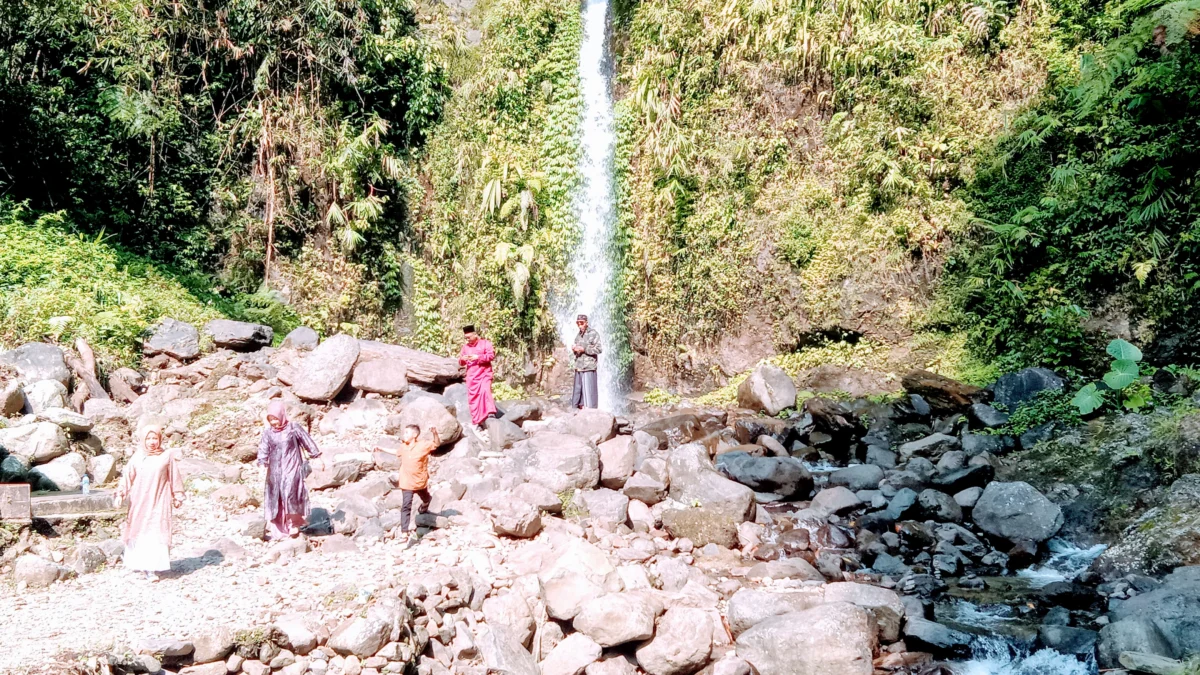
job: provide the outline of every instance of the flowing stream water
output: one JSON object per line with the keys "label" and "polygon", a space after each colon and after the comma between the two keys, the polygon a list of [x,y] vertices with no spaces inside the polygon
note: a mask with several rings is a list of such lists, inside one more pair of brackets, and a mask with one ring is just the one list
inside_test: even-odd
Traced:
{"label": "flowing stream water", "polygon": [[614,294],[618,264],[614,238],[617,225],[613,173],[613,161],[616,138],[611,90],[612,59],[609,53],[609,0],[586,0],[583,11],[584,34],[579,53],[579,73],[583,104],[581,127],[581,150],[578,168],[583,183],[575,196],[575,211],[582,235],[572,256],[572,270],[575,282],[574,303],[560,308],[557,316],[561,340],[570,348],[578,332],[574,321],[577,314],[587,314],[591,325],[601,336],[604,352],[599,361],[598,371],[600,408],[612,411],[623,409],[623,385],[621,381],[619,343],[613,339],[623,316]]}

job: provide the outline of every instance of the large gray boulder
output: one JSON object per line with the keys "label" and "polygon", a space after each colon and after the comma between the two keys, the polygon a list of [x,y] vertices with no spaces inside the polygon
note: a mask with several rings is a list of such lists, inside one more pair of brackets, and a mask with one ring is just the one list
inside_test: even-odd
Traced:
{"label": "large gray boulder", "polygon": [[1182,475],[1170,487],[1161,505],[1148,510],[1126,528],[1119,540],[1096,560],[1094,568],[1107,579],[1115,579],[1130,573],[1143,574],[1159,574],[1180,566],[1200,565],[1200,473]]}
{"label": "large gray boulder", "polygon": [[770,364],[762,364],[754,369],[746,379],[739,386],[737,392],[738,406],[775,416],[784,409],[792,408],[796,406],[797,391],[795,383],[783,369]]}
{"label": "large gray boulder", "polygon": [[25,411],[34,414],[40,414],[49,409],[65,407],[68,395],[67,388],[58,381],[47,379],[24,385]]}
{"label": "large gray boulder", "polygon": [[930,652],[939,657],[946,658],[951,657],[962,658],[970,655],[972,638],[970,634],[947,627],[943,624],[916,617],[910,617],[906,620],[904,629],[906,643],[912,648]]}
{"label": "large gray boulder", "polygon": [[0,417],[6,417],[17,414],[25,407],[26,401],[22,383],[18,380],[14,380],[9,382],[0,382]]}
{"label": "large gray boulder", "polygon": [[853,582],[838,582],[825,585],[823,589],[825,602],[848,602],[871,612],[875,618],[881,640],[890,643],[899,639],[901,625],[905,615],[904,606],[898,594],[892,590],[873,585]]}
{"label": "large gray boulder", "polygon": [[8,453],[20,456],[31,464],[44,464],[66,453],[69,448],[67,435],[59,425],[49,422],[38,422],[13,428],[0,428],[0,448],[4,448]]}
{"label": "large gray boulder", "polygon": [[716,459],[715,468],[729,478],[758,492],[778,494],[785,499],[805,499],[811,494],[814,483],[812,476],[801,460],[791,457],[758,457],[745,452],[738,451],[719,454]]}
{"label": "large gray boulder", "polygon": [[573,633],[565,638],[553,648],[540,665],[541,675],[578,675],[599,659],[603,651],[600,645],[590,638],[580,633]]}
{"label": "large gray boulder", "polygon": [[543,524],[539,508],[515,498],[511,498],[503,501],[496,500],[489,504],[493,528],[496,534],[518,538],[529,538],[535,536],[542,528]]}
{"label": "large gray boulder", "polygon": [[752,588],[742,588],[731,597],[728,603],[726,617],[729,627],[735,637],[767,618],[806,610],[824,603],[824,594],[820,588],[809,587],[792,590],[771,591]]}
{"label": "large gray boulder", "polygon": [[873,652],[877,643],[877,632],[873,614],[852,604],[839,602],[821,605],[810,609],[768,618],[741,634],[736,641],[737,655],[751,664],[760,675],[873,675]]}
{"label": "large gray boulder", "polygon": [[604,487],[616,490],[621,489],[633,474],[638,453],[637,443],[632,436],[618,436],[599,443],[598,447],[601,469],[601,483]]}
{"label": "large gray boulder", "polygon": [[578,436],[587,440],[594,444],[600,444],[614,437],[616,432],[615,417],[609,412],[602,410],[585,408],[551,421],[548,427],[550,431]]}
{"label": "large gray boulder", "polygon": [[36,479],[38,488],[43,490],[72,491],[80,488],[83,474],[86,470],[85,460],[77,453],[71,453],[59,457],[45,464],[33,468],[29,475],[31,479]]}
{"label": "large gray boulder", "polygon": [[573,489],[589,489],[598,485],[600,478],[600,462],[598,449],[587,440],[575,435],[551,432],[540,432],[526,440],[515,443],[509,454],[530,482],[537,483],[557,493]]}
{"label": "large gray boulder", "polygon": [[1054,372],[1045,368],[1035,367],[1004,375],[999,378],[993,386],[993,397],[996,402],[1005,406],[1010,412],[1015,410],[1020,404],[1033,399],[1041,392],[1046,390],[1061,391],[1065,384],[1064,380]]}
{"label": "large gray boulder", "polygon": [[84,433],[90,431],[95,424],[87,417],[70,409],[60,408],[46,408],[38,414],[39,419],[56,424],[69,433]]}
{"label": "large gray boulder", "polygon": [[880,483],[884,477],[884,472],[881,467],[869,464],[860,464],[839,469],[830,474],[830,485],[843,486],[853,491],[878,489]]}
{"label": "large gray boulder", "polygon": [[457,418],[439,398],[429,397],[417,397],[405,405],[400,415],[401,430],[405,425],[414,424],[420,427],[423,434],[433,427],[437,429],[443,446],[453,443],[462,438],[462,427]]}
{"label": "large gray boulder", "polygon": [[475,633],[475,643],[489,673],[500,675],[540,675],[536,660],[509,631],[502,627],[496,627],[485,624],[478,624]]}
{"label": "large gray boulder", "polygon": [[319,336],[316,331],[308,327],[301,326],[288,332],[280,346],[285,349],[294,349],[300,351],[311,351],[319,345]]}
{"label": "large gray boulder", "polygon": [[182,361],[192,360],[200,355],[199,333],[195,327],[190,324],[167,317],[154,327],[143,345],[143,351],[148,356],[164,354]]}
{"label": "large gray boulder", "polygon": [[647,640],[653,636],[656,616],[661,610],[646,594],[633,592],[604,594],[585,603],[573,620],[573,627],[606,648],[634,641]]}
{"label": "large gray boulder", "polygon": [[1103,667],[1116,667],[1115,660],[1121,651],[1138,651],[1178,659],[1200,653],[1200,566],[1178,568],[1165,577],[1158,588],[1123,601],[1109,614],[1113,622],[1100,631],[1099,653]]}
{"label": "large gray boulder", "polygon": [[927,437],[903,444],[899,448],[900,457],[905,461],[915,457],[921,457],[936,460],[949,451],[960,449],[960,443],[959,438],[945,434],[936,433]]}
{"label": "large gray boulder", "polygon": [[57,346],[45,343],[29,343],[9,351],[0,353],[0,365],[7,365],[16,370],[19,378],[22,382],[31,383],[43,380],[54,380],[65,386],[69,386],[71,374],[66,364],[63,353]]}
{"label": "large gray boulder", "polygon": [[577,497],[582,503],[588,512],[590,520],[595,524],[601,525],[610,530],[615,530],[617,526],[625,524],[627,520],[630,500],[626,495],[606,488],[577,492]]}
{"label": "large gray boulder", "polygon": [[707,665],[711,655],[713,639],[712,630],[713,624],[709,614],[706,610],[684,607],[677,607],[667,611],[658,622],[654,637],[636,649],[635,655],[640,668],[650,675],[691,675]]}
{"label": "large gray boulder", "polygon": [[339,334],[324,341],[305,358],[298,370],[293,375],[293,392],[302,399],[317,401],[329,401],[336,397],[348,382],[359,356],[359,341],[349,335]]}
{"label": "large gray boulder", "polygon": [[535,633],[536,625],[528,603],[522,593],[512,591],[489,597],[484,600],[482,606],[482,611],[488,624],[495,626],[501,626],[508,630],[527,649]]}
{"label": "large gray boulder", "polygon": [[729,479],[719,473],[711,462],[703,445],[693,443],[675,447],[670,453],[669,462],[671,481],[669,496],[681,506],[668,509],[663,513],[664,526],[677,538],[688,538],[698,545],[715,543],[731,548],[737,543],[737,526],[754,516],[754,493],[750,488]]}
{"label": "large gray boulder", "polygon": [[972,511],[972,520],[985,532],[993,536],[1010,541],[1024,540],[1041,543],[1056,534],[1063,524],[1064,520],[1061,508],[1052,502],[1036,489],[1027,483],[1019,482],[993,482],[987,485]]}
{"label": "large gray boulder", "polygon": [[365,340],[360,340],[361,355],[367,360],[378,358],[394,359],[405,364],[408,383],[427,387],[444,386],[461,381],[465,371],[456,358],[447,357],[395,345]]}
{"label": "large gray boulder", "polygon": [[203,332],[210,337],[216,346],[237,351],[254,351],[271,345],[274,338],[274,330],[270,326],[222,319],[218,319],[208,322],[204,327]]}
{"label": "large gray boulder", "polygon": [[27,554],[18,558],[14,566],[14,583],[24,583],[31,588],[39,588],[49,586],[55,582],[69,575],[69,570],[48,560],[32,554]]}
{"label": "large gray boulder", "polygon": [[354,369],[351,382],[352,387],[359,390],[389,396],[403,396],[409,388],[407,377],[407,369],[403,361],[387,358],[375,358],[368,360],[360,358]]}

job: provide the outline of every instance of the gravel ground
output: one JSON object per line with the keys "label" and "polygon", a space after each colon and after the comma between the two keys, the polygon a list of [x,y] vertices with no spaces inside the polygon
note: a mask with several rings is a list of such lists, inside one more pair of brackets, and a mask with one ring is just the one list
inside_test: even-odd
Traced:
{"label": "gravel ground", "polygon": [[[0,586],[0,621],[5,639],[0,654],[0,674],[42,669],[54,657],[72,653],[85,653],[155,637],[187,638],[211,626],[228,625],[236,630],[268,622],[278,615],[329,607],[339,611],[332,599],[421,573],[441,564],[454,564],[467,537],[447,535],[448,530],[409,544],[390,541],[361,546],[359,551],[327,553],[319,549],[321,538],[312,539],[313,551],[302,556],[271,562],[271,545],[239,534],[246,526],[207,497],[191,497],[177,513],[172,571],[155,583],[118,566],[39,589],[18,590],[10,581]],[[243,549],[226,556],[205,555],[221,537],[234,542]],[[314,492],[314,506],[330,506],[325,496]]]}

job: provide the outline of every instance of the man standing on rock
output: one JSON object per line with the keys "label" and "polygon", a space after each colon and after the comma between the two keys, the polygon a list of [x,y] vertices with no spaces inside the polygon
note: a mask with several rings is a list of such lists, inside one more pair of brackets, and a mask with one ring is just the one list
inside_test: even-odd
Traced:
{"label": "man standing on rock", "polygon": [[481,338],[473,325],[468,325],[463,328],[466,341],[460,352],[458,363],[466,368],[466,383],[472,422],[478,429],[490,417],[497,413],[492,390],[493,380],[492,362],[495,357],[495,351],[491,342]]}
{"label": "man standing on rock", "polygon": [[575,358],[575,373],[571,405],[576,408],[598,408],[598,387],[597,370],[598,356],[602,353],[601,340],[597,332],[589,327],[587,315],[581,314],[577,316],[576,324],[579,329],[572,348]]}

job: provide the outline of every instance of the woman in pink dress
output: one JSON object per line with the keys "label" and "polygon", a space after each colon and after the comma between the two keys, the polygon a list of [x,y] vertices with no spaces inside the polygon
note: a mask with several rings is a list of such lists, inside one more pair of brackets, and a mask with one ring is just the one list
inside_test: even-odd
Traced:
{"label": "woman in pink dress", "polygon": [[264,508],[270,538],[297,537],[306,523],[309,512],[309,502],[305,480],[310,470],[305,454],[310,458],[320,458],[321,452],[306,430],[299,425],[288,421],[285,403],[275,399],[268,407],[266,415],[267,426],[261,437],[257,458],[258,464],[267,468]]}
{"label": "woman in pink dress", "polygon": [[481,338],[472,324],[463,328],[466,341],[460,352],[459,363],[466,367],[466,382],[469,406],[473,424],[478,428],[490,417],[495,416],[497,412],[492,391],[493,374],[492,363],[495,357],[494,347],[490,341]]}
{"label": "woman in pink dress", "polygon": [[180,507],[184,496],[182,481],[177,466],[177,452],[162,448],[162,427],[150,425],[140,431],[140,446],[125,466],[116,495],[118,505],[128,499],[129,509],[123,528],[124,564],[130,570],[144,572],[149,580],[157,581],[159,572],[170,571],[170,549],[172,537],[173,509]]}

